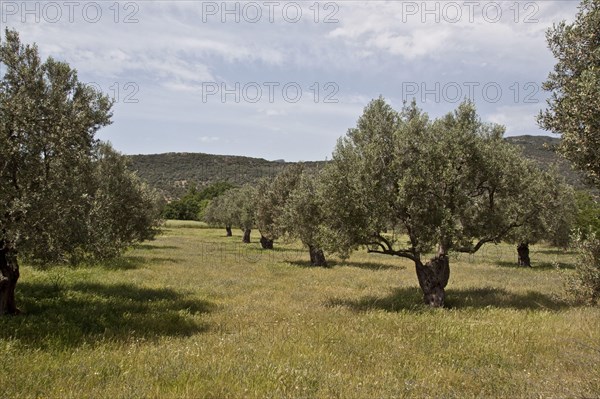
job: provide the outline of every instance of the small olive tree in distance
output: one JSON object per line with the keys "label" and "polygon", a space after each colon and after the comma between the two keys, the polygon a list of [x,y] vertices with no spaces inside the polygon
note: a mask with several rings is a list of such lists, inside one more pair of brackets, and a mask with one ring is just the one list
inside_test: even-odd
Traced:
{"label": "small olive tree in distance", "polygon": [[256,196],[256,225],[261,234],[261,245],[263,249],[272,249],[274,240],[278,239],[283,233],[281,219],[287,205],[286,205],[290,195],[295,189],[300,179],[303,169],[302,164],[294,164],[287,167],[283,170],[273,179],[262,179],[258,184]]}
{"label": "small olive tree in distance", "polygon": [[[503,141],[504,127],[481,122],[472,103],[464,102],[453,112],[433,121],[413,103],[396,112],[383,98],[377,98],[367,105],[355,128],[349,129],[348,134],[337,142],[332,161],[325,167],[323,175],[324,221],[327,225],[326,247],[344,256],[360,246],[367,246],[369,252],[402,257],[414,262],[418,279],[426,303],[435,307],[445,306],[445,290],[450,274],[448,254],[452,251],[474,253],[486,243],[497,243],[513,229],[523,225],[539,212],[539,192],[531,189],[543,174],[540,170],[522,157],[518,149]],[[406,243],[397,238],[400,234],[385,234],[390,228],[407,236]],[[428,261],[422,260],[423,254],[435,249],[438,253]]]}
{"label": "small olive tree in distance", "polygon": [[530,189],[531,195],[537,193],[537,203],[540,210],[532,215],[525,224],[514,229],[507,235],[506,241],[517,245],[517,262],[519,266],[531,267],[531,260],[529,254],[529,245],[544,241],[548,242],[555,246],[565,248],[569,246],[571,233],[574,228],[577,209],[573,188],[565,183],[563,178],[559,176],[555,169],[542,174],[541,179],[535,182]]}
{"label": "small olive tree in distance", "polygon": [[235,211],[233,207],[230,203],[232,199],[233,195],[227,195],[224,193],[210,201],[204,212],[204,221],[211,226],[218,227],[224,227],[226,231],[226,236],[231,238],[232,234],[231,227],[236,223],[235,216]]}
{"label": "small olive tree in distance", "polygon": [[322,244],[323,229],[327,227],[323,223],[323,199],[320,195],[319,190],[319,176],[318,172],[310,172],[306,170],[301,174],[297,185],[290,193],[284,209],[282,216],[279,220],[279,228],[286,236],[300,240],[309,250],[310,261],[312,266],[327,266]]}
{"label": "small olive tree in distance", "polygon": [[212,200],[208,206],[205,213],[205,220],[212,225],[225,225],[228,237],[230,234],[230,226],[237,225],[243,232],[242,242],[246,243],[250,243],[251,230],[255,225],[256,201],[256,189],[248,184],[238,188],[230,189],[220,196]]}

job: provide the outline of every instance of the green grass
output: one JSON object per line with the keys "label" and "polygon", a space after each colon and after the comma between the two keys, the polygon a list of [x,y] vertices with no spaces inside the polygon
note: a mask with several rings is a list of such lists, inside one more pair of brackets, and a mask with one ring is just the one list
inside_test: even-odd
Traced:
{"label": "green grass", "polygon": [[307,267],[308,254],[297,245],[277,245],[274,251],[260,251],[255,231],[252,244],[242,245],[240,232],[227,239],[224,230],[208,229],[199,224],[169,222],[163,235],[128,252],[123,259],[99,266],[40,270],[24,265],[18,288],[18,301],[24,315],[0,318],[0,397],[108,398],[224,398],[281,397],[364,398],[431,397],[579,398],[600,396],[600,309],[573,305],[563,298],[563,276],[572,272],[575,254],[541,246],[532,247],[533,269],[514,267],[515,249],[505,245],[487,247],[475,257],[453,257],[447,296],[449,309],[430,309],[422,305],[413,265],[401,259],[359,252],[346,261],[331,259],[332,269]]}

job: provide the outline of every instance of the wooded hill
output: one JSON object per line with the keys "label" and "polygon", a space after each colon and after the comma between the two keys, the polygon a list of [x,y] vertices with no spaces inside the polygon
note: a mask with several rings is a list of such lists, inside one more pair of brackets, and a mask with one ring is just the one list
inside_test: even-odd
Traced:
{"label": "wooded hill", "polygon": [[[153,187],[161,191],[167,199],[179,198],[192,186],[201,187],[219,181],[226,181],[236,185],[255,182],[262,177],[274,176],[286,166],[293,163],[281,160],[271,161],[260,158],[237,156],[216,155],[201,153],[166,153],[147,155],[130,155],[131,168],[136,171],[140,177]],[[507,141],[522,148],[525,156],[536,161],[544,168],[549,168],[552,164],[557,164],[559,171],[565,178],[567,182],[578,188],[586,188],[578,172],[572,170],[569,163],[558,156],[553,149],[559,143],[559,139],[546,136],[526,136],[506,137]],[[308,168],[318,168],[325,165],[325,160],[315,162],[304,162]]]}
{"label": "wooded hill", "polygon": [[583,174],[573,169],[570,162],[559,156],[554,149],[560,144],[560,139],[547,136],[538,136],[525,135],[504,138],[510,143],[516,145],[522,148],[523,153],[525,157],[535,160],[542,168],[546,169],[556,165],[561,175],[565,178],[566,182],[570,184],[576,188],[591,191],[595,190],[584,182]]}

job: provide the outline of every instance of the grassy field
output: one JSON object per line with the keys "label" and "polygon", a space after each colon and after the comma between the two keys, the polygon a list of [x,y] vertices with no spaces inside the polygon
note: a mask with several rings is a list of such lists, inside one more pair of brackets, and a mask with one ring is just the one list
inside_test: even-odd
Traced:
{"label": "grassy field", "polygon": [[573,272],[574,254],[541,246],[532,247],[533,269],[515,268],[515,249],[505,245],[487,247],[474,257],[463,256],[452,259],[447,298],[449,309],[430,309],[422,305],[413,264],[403,259],[358,253],[346,261],[331,259],[332,269],[307,267],[308,254],[296,245],[277,245],[274,251],[260,251],[255,232],[252,245],[241,245],[241,234],[226,239],[224,230],[207,229],[202,224],[168,222],[163,235],[128,252],[122,260],[99,266],[41,270],[24,265],[18,287],[18,301],[25,315],[0,318],[0,397],[89,398],[264,398],[381,398],[416,397],[455,398],[484,397],[528,398],[592,398],[600,396],[600,309],[572,305],[563,299],[563,275]]}

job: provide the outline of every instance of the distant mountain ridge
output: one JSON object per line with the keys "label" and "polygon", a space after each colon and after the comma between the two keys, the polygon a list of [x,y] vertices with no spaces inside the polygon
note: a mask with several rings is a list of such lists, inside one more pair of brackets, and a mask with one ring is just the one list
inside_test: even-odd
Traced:
{"label": "distant mountain ridge", "polygon": [[[164,153],[148,155],[129,155],[132,170],[136,171],[140,177],[150,185],[163,193],[166,198],[171,199],[180,197],[192,186],[201,187],[217,181],[227,181],[237,185],[255,182],[263,177],[274,176],[286,166],[297,162],[286,162],[281,159],[270,161],[260,158],[226,155],[217,155],[202,153]],[[564,176],[567,182],[579,189],[586,187],[580,174],[572,169],[569,163],[558,156],[553,149],[560,143],[560,139],[546,136],[535,136],[526,135],[520,136],[505,137],[505,141],[522,148],[524,156],[538,162],[542,168],[549,168],[552,164],[556,164],[560,173]],[[324,166],[326,161],[303,162],[308,168],[319,168]]]}
{"label": "distant mountain ridge", "polygon": [[560,143],[560,138],[544,136],[521,135],[523,136],[513,136],[504,138],[506,141],[521,148],[524,156],[537,162],[544,170],[554,165],[558,168],[559,173],[565,178],[566,182],[578,189],[593,190],[586,184],[582,173],[573,169],[568,161],[561,157],[556,153],[556,149]]}
{"label": "distant mountain ridge", "polygon": [[[219,181],[227,181],[235,185],[241,185],[247,183],[253,183],[264,177],[274,176],[288,165],[295,163],[282,160],[269,161],[264,159],[241,156],[217,155],[202,153],[166,153],[162,154],[140,155],[129,155],[132,170],[136,171],[140,177],[151,186],[159,190],[169,199],[181,197],[191,186],[201,187]],[[303,162],[308,168],[317,168],[325,165],[325,161]]]}

